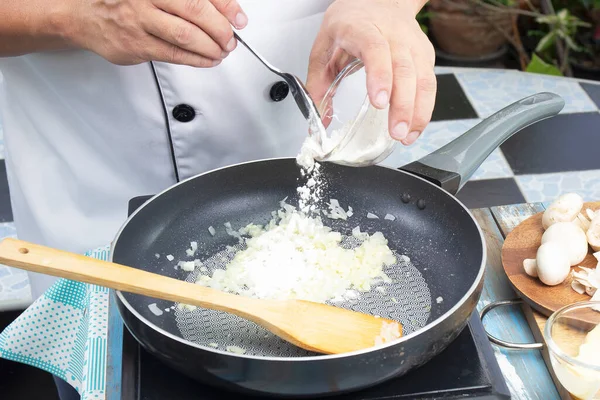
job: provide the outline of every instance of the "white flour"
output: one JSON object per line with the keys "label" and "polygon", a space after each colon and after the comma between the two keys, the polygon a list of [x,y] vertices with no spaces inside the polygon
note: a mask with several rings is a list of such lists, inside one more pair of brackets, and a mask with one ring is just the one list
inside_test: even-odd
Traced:
{"label": "white flour", "polygon": [[311,214],[319,211],[322,205],[324,192],[326,187],[326,182],[321,172],[321,165],[318,163],[314,163],[311,169],[301,168],[301,174],[304,179],[307,179],[306,183],[298,187],[297,191],[299,195],[299,209],[306,214]]}
{"label": "white flour", "polygon": [[[337,162],[347,165],[358,165],[376,159],[396,143],[389,134],[388,127],[388,109],[379,110],[369,105],[362,120],[357,123],[353,120],[347,121],[338,129],[333,129],[330,135],[320,133],[321,142],[319,144],[319,131],[309,125],[309,135],[305,140],[297,157],[297,162],[303,169],[310,170],[316,161],[326,161]],[[353,130],[356,131],[346,144],[345,140],[346,135]]]}

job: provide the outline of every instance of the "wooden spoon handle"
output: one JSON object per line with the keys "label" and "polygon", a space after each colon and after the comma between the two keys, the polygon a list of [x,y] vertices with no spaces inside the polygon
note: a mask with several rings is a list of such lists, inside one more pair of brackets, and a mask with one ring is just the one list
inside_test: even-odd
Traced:
{"label": "wooden spoon handle", "polygon": [[229,312],[240,315],[245,314],[258,300],[240,297],[195,284],[126,266],[39,245],[11,238],[7,238],[0,242],[0,263],[22,269],[123,291],[147,296],[201,307]]}

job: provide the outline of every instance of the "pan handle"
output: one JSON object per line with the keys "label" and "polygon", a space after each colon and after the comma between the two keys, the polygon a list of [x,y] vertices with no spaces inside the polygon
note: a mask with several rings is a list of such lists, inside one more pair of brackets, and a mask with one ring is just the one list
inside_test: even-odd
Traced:
{"label": "pan handle", "polygon": [[504,142],[514,134],[526,127],[541,120],[557,115],[563,109],[565,102],[561,97],[553,93],[542,92],[524,98],[508,106],[485,119],[468,131],[436,151],[400,168],[410,173],[420,176],[437,184],[454,195],[461,189],[488,156]]}
{"label": "pan handle", "polygon": [[[544,343],[515,343],[509,342],[499,339],[492,335],[486,330],[484,325],[485,331],[490,341],[495,344],[504,348],[514,350],[539,350],[544,348]],[[509,300],[498,301],[491,303],[487,305],[481,310],[481,314],[480,316],[482,323],[486,314],[493,309],[501,306],[514,305],[523,303],[523,301],[519,299]]]}

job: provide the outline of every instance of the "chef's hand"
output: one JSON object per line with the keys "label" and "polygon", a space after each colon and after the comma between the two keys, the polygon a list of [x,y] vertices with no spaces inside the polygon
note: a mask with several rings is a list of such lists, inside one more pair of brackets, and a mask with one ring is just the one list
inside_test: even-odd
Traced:
{"label": "chef's hand", "polygon": [[198,67],[210,67],[218,65],[236,46],[231,25],[239,29],[246,26],[247,18],[237,1],[233,0],[76,0],[71,2],[73,8],[69,11],[71,23],[66,36],[79,47],[93,51],[113,63],[121,65],[131,65],[149,61],[161,61]]}
{"label": "chef's hand", "polygon": [[336,0],[327,11],[312,50],[309,64],[307,88],[318,106],[336,75],[355,57],[364,63],[367,76],[367,90],[371,103],[377,108],[384,108],[389,102],[389,131],[392,137],[406,145],[412,144],[419,136],[431,119],[436,93],[436,78],[434,73],[435,53],[432,45],[421,29],[415,17],[426,1],[422,0]]}

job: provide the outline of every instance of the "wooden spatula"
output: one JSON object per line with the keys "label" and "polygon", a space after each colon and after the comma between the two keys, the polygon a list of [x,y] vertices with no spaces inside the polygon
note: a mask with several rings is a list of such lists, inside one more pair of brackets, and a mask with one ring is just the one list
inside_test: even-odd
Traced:
{"label": "wooden spatula", "polygon": [[292,344],[311,351],[328,354],[344,353],[374,347],[377,337],[388,336],[383,333],[394,327],[398,327],[398,334],[402,335],[402,327],[398,322],[319,303],[299,300],[289,300],[283,301],[263,300],[230,294],[195,284],[125,266],[14,239],[7,238],[0,242],[0,263],[17,268],[92,284],[123,291],[230,313],[252,321]]}

